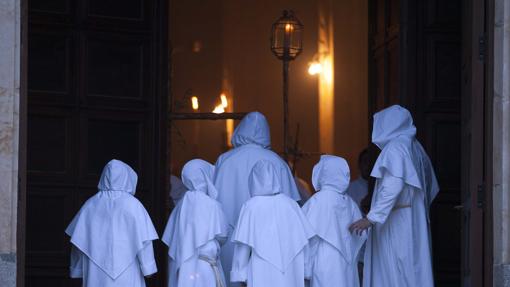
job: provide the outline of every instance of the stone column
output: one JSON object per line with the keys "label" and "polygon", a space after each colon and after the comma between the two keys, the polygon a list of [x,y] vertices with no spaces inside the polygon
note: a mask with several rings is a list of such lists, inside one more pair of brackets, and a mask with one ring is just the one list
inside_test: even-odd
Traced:
{"label": "stone column", "polygon": [[20,0],[0,0],[0,286],[9,287],[16,285],[16,238],[17,216],[18,166],[19,123],[20,77]]}
{"label": "stone column", "polygon": [[510,2],[507,0],[495,0],[494,46],[494,102],[493,107],[494,111],[493,118],[493,216],[494,240],[494,286],[499,287],[510,286]]}

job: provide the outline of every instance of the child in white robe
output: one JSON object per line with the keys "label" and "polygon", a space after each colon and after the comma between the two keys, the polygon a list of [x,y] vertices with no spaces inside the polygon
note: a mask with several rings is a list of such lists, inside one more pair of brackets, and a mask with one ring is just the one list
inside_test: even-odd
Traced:
{"label": "child in white robe", "polygon": [[346,194],[350,179],[350,171],[347,163],[343,158],[324,154],[313,169],[312,182],[316,192],[303,207],[304,212],[318,235],[312,241],[309,251],[307,276],[310,280],[310,287],[360,287],[358,273],[357,260],[360,249],[366,239],[366,232],[361,236],[349,233],[349,225],[354,221],[362,218],[359,208],[352,198]]}
{"label": "child in white robe", "polygon": [[66,230],[72,241],[70,274],[71,278],[83,278],[82,286],[89,287],[145,287],[144,276],[148,276],[157,272],[152,242],[159,238],[147,212],[141,203],[134,197],[137,181],[137,175],[129,166],[119,160],[112,160],[104,167],[98,187],[99,191],[85,203]]}
{"label": "child in white robe", "polygon": [[283,193],[280,181],[281,174],[277,172],[271,162],[262,160],[255,164],[249,178],[250,193],[252,198],[243,205],[240,214],[232,239],[235,245],[232,269],[230,276],[231,282],[246,282],[248,287],[266,287],[270,286],[287,287],[304,287],[305,259],[304,253],[310,239],[315,235],[308,221],[295,201]]}
{"label": "child in white robe", "polygon": [[229,227],[220,204],[216,199],[218,193],[212,181],[212,177],[214,173],[214,166],[203,160],[196,159],[189,161],[182,169],[182,180],[188,191],[184,193],[183,197],[171,214],[162,239],[169,248],[169,275],[168,286],[175,287],[222,287],[226,286],[222,267],[219,258],[220,246],[227,239]]}

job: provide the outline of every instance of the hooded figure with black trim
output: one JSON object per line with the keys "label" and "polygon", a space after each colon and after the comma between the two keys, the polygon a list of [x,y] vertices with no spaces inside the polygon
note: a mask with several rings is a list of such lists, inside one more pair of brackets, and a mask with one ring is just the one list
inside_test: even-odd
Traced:
{"label": "hooded figure with black trim", "polygon": [[[214,183],[219,192],[218,200],[222,205],[227,218],[228,223],[233,227],[237,221],[241,207],[250,197],[250,192],[248,182],[249,175],[257,161],[264,160],[271,162],[275,169],[280,180],[281,188],[281,192],[289,196],[292,200],[299,201],[300,197],[291,171],[288,165],[275,152],[271,151],[271,145],[269,125],[264,115],[258,112],[251,112],[246,115],[236,128],[231,141],[234,148],[220,156],[215,164],[216,168]],[[221,256],[222,263],[225,270],[230,270],[233,253],[233,244],[229,241],[222,247]],[[236,286],[239,284],[230,283],[230,286]],[[228,277],[228,273],[226,273],[227,282],[229,282]]]}
{"label": "hooded figure with black trim", "polygon": [[310,240],[315,234],[310,224],[297,203],[286,195],[282,194],[283,188],[281,184],[279,174],[272,163],[268,161],[262,160],[255,164],[249,178],[249,188],[252,198],[243,205],[240,214],[232,239],[235,245],[235,249],[230,277],[231,282],[246,282],[248,287],[265,287],[269,286],[288,287],[303,287],[305,272],[305,250],[308,246]]}
{"label": "hooded figure with black trim", "polygon": [[111,160],[104,168],[98,186],[99,192],[86,201],[78,213],[67,228],[66,232],[71,238],[72,247],[71,252],[70,277],[83,279],[83,286],[98,287],[145,287],[144,276],[148,276],[157,272],[152,241],[159,238],[147,212],[143,206],[134,196],[136,190],[137,176],[133,169],[126,164],[118,160]]}
{"label": "hooded figure with black trim", "polygon": [[303,207],[304,212],[317,234],[312,241],[307,260],[307,276],[310,280],[310,287],[360,287],[357,262],[359,252],[366,239],[366,232],[361,235],[351,234],[348,226],[354,221],[361,219],[362,215],[355,201],[346,194],[350,179],[350,172],[348,164],[343,158],[330,155],[323,155],[318,163],[313,167],[312,182],[316,192]]}
{"label": "hooded figure with black trim", "polygon": [[363,287],[434,287],[432,268],[429,219],[429,207],[435,197],[439,193],[439,188],[431,162],[420,143],[416,140],[416,130],[410,112],[403,107],[396,105],[381,111],[374,115],[372,141],[382,150],[370,175],[376,178],[376,184],[369,213],[367,217],[356,222],[351,225],[351,231],[358,232],[372,227],[367,242],[365,256]]}
{"label": "hooded figure with black trim", "polygon": [[168,286],[175,287],[226,287],[222,266],[219,259],[220,246],[227,239],[229,226],[221,207],[220,203],[215,200],[218,193],[212,182],[212,177],[214,173],[214,166],[203,160],[195,159],[185,164],[182,171],[182,177],[183,183],[188,190],[171,214],[161,240],[169,247],[168,253],[169,257],[169,275]]}

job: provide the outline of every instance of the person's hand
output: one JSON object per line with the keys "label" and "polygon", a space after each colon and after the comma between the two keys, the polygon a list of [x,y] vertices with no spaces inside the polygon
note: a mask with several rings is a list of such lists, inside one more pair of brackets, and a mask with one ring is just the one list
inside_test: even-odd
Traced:
{"label": "person's hand", "polygon": [[358,235],[361,235],[362,233],[373,225],[367,218],[363,218],[353,223],[349,226],[349,231]]}

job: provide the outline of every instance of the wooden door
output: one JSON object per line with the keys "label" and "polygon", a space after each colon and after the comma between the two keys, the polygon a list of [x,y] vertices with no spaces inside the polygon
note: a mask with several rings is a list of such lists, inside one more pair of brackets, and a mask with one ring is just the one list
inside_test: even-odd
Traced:
{"label": "wooden door", "polygon": [[489,75],[491,54],[487,46],[490,36],[486,29],[492,27],[487,25],[491,17],[488,12],[489,1],[483,0],[470,0],[465,2],[463,9],[462,60],[462,158],[462,204],[458,207],[462,214],[462,260],[463,264],[462,275],[462,286],[492,286],[492,224],[490,180],[491,176],[491,133],[490,126],[492,115],[491,110],[492,104],[490,93]]}
{"label": "wooden door", "polygon": [[[162,203],[166,197],[166,98],[167,94],[166,1],[150,0],[79,0],[35,0],[29,2],[28,92],[27,165],[26,286],[80,286],[80,280],[68,280],[69,251],[70,245],[64,230],[85,200],[94,194],[102,167],[112,158],[126,161],[138,174],[139,178],[136,195],[144,204],[160,232],[165,221]],[[163,286],[160,275],[150,280],[149,286]]]}
{"label": "wooden door", "polygon": [[461,203],[461,118],[461,91],[460,87],[461,63],[461,0],[448,1],[434,0],[415,1],[403,0],[371,0],[370,5],[370,37],[371,41],[370,58],[370,111],[374,113],[384,107],[397,103],[406,107],[412,112],[418,131],[418,138],[431,158],[437,174],[441,190],[431,207],[431,221],[433,252],[433,263],[436,286],[459,286],[461,282],[461,219],[460,212],[454,208]]}

